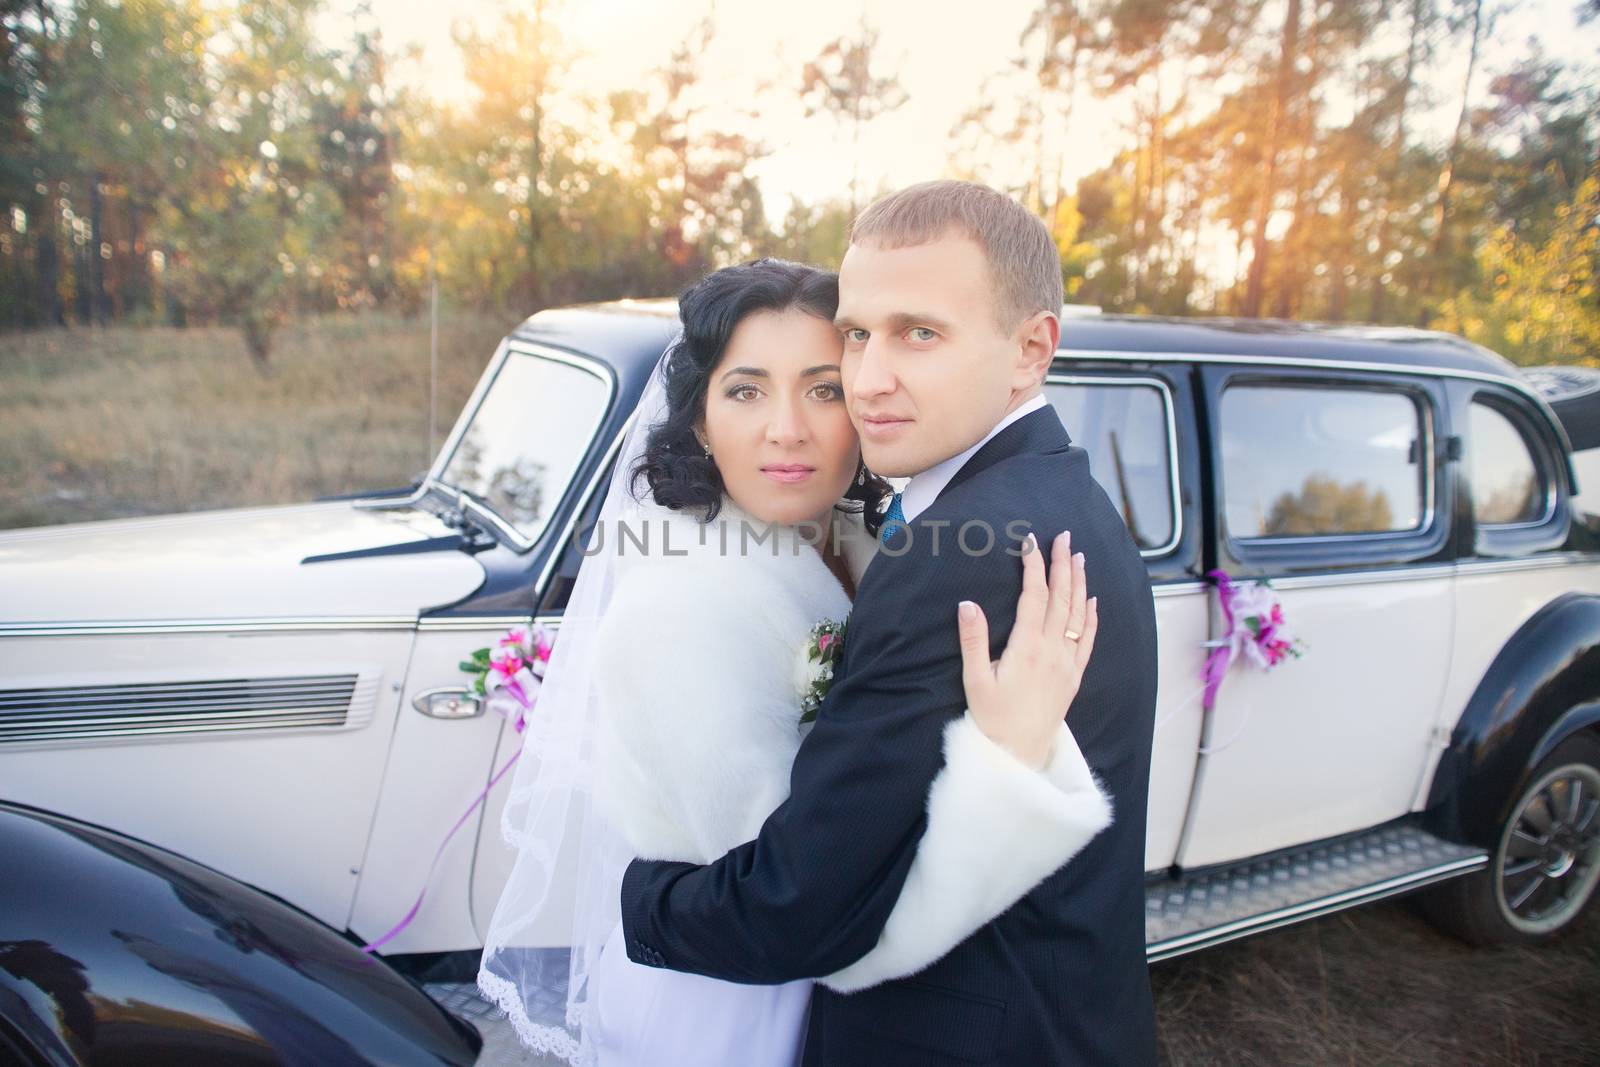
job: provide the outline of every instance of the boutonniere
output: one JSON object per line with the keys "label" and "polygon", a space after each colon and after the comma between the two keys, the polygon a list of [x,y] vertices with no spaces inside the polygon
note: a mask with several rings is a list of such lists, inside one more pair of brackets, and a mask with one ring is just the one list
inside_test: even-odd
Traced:
{"label": "boutonniere", "polygon": [[801,724],[814,722],[821,705],[833,682],[836,667],[842,657],[845,634],[849,619],[848,615],[843,621],[824,620],[812,628],[800,651],[796,675],[796,680],[800,698]]}

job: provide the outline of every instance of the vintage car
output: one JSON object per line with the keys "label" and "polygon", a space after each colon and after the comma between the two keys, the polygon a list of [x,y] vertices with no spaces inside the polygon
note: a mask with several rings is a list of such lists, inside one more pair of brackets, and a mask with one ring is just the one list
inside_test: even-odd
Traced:
{"label": "vintage car", "polygon": [[[1572,925],[1600,877],[1600,373],[1550,370],[1537,382],[1494,353],[1452,336],[1409,330],[1273,322],[1071,315],[1046,393],[1122,514],[1147,563],[1159,621],[1160,681],[1147,825],[1147,951],[1152,961],[1413,889],[1438,921],[1474,942],[1543,940]],[[46,891],[16,873],[22,835],[41,825],[88,840],[133,838],[284,903],[283,915],[362,944],[392,930],[426,887],[422,908],[382,949],[382,958],[464,1012],[482,938],[513,857],[498,833],[504,783],[430,862],[441,840],[519,746],[520,735],[470,691],[461,661],[517,625],[559,625],[624,427],[676,319],[670,301],[625,302],[539,312],[503,340],[429,472],[413,486],[315,502],[0,532],[0,801],[0,988],[0,1041],[24,1046],[57,995],[41,976],[66,949],[51,940],[76,917],[121,930],[116,899]],[[1223,623],[1213,571],[1270,581],[1305,653],[1269,671],[1234,666],[1207,710],[1200,669]],[[74,966],[96,1020],[116,1002],[92,995],[129,967],[127,944],[89,941]],[[198,986],[146,1025],[223,1014]],[[60,850],[61,863],[95,860],[98,847]],[[252,989],[260,977],[238,969],[232,981]]]}

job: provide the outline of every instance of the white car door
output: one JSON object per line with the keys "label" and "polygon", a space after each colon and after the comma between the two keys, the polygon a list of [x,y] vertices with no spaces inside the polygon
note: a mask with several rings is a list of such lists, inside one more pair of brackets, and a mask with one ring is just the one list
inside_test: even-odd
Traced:
{"label": "white car door", "polygon": [[[1438,380],[1356,373],[1213,367],[1203,370],[1212,429],[1212,457],[1219,565],[1235,579],[1267,577],[1278,592],[1286,621],[1304,641],[1304,655],[1264,672],[1246,663],[1233,664],[1204,723],[1194,800],[1178,862],[1188,868],[1226,862],[1378,825],[1411,811],[1419,779],[1441,743],[1434,729],[1450,663],[1454,629],[1452,481],[1438,477],[1444,451],[1436,432],[1445,393]],[[1191,656],[1191,677],[1198,678],[1202,650]],[[1213,608],[1213,633],[1222,622]]]}

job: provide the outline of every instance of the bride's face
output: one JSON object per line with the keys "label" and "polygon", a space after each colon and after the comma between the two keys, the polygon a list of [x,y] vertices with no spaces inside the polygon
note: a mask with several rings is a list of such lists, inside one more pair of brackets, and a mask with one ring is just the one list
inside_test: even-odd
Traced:
{"label": "bride's face", "polygon": [[752,312],[737,325],[721,360],[711,373],[701,430],[732,502],[756,518],[774,525],[823,520],[856,475],[859,452],[858,440],[846,410],[840,367],[843,340],[832,323],[793,307],[781,312]]}

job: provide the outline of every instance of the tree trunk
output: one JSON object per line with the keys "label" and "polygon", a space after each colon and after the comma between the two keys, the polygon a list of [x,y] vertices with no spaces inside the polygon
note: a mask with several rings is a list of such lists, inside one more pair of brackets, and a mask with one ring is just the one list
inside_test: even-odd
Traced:
{"label": "tree trunk", "polygon": [[[1422,290],[1425,297],[1435,292],[1434,273],[1442,269],[1447,249],[1447,230],[1449,206],[1457,160],[1469,112],[1470,93],[1481,41],[1483,22],[1483,0],[1473,0],[1471,37],[1468,64],[1463,84],[1460,107],[1451,142],[1438,181],[1438,198],[1435,211],[1430,270],[1423,274]],[[1425,321],[1427,314],[1425,305],[1419,312]]]}
{"label": "tree trunk", "polygon": [[[1062,126],[1064,143],[1069,143],[1070,127],[1075,103],[1077,75],[1081,52],[1075,36],[1067,67],[1067,85],[1064,105],[1060,118]],[[1059,230],[1059,210],[1063,195],[1064,152],[1058,152],[1055,161],[1055,171],[1051,186],[1051,199],[1047,216],[1052,236],[1059,248],[1061,237]]]}
{"label": "tree trunk", "polygon": [[1236,255],[1233,281],[1229,288],[1228,314],[1238,316],[1241,312],[1243,302],[1240,292],[1240,278],[1238,272],[1238,266],[1243,260],[1247,237],[1245,230],[1241,223],[1235,250]]}
{"label": "tree trunk", "polygon": [[1265,231],[1274,196],[1279,141],[1286,114],[1294,63],[1298,45],[1301,0],[1289,0],[1281,38],[1281,47],[1274,98],[1269,114],[1262,156],[1262,182],[1255,208],[1251,238],[1252,254],[1244,303],[1243,314],[1248,317],[1259,317],[1263,298],[1268,249],[1268,244]]}
{"label": "tree trunk", "polygon": [[51,193],[40,198],[40,210],[29,220],[35,231],[35,277],[38,321],[43,325],[66,326],[65,312],[60,295],[60,251],[56,237],[59,226],[59,211],[57,197]]}
{"label": "tree trunk", "polygon": [[1160,63],[1157,59],[1154,71],[1155,82],[1152,138],[1150,223],[1146,227],[1153,264],[1160,268],[1159,277],[1167,276],[1171,258],[1169,254],[1171,243],[1167,238],[1165,228],[1166,204],[1164,110],[1160,79]]}
{"label": "tree trunk", "polygon": [[1395,124],[1394,147],[1391,159],[1385,198],[1380,202],[1377,222],[1376,249],[1377,268],[1372,277],[1370,319],[1380,323],[1384,317],[1387,288],[1383,281],[1389,247],[1388,232],[1394,204],[1397,200],[1406,134],[1406,111],[1418,56],[1426,0],[1411,0],[1411,23],[1403,77],[1399,89]]}
{"label": "tree trunk", "polygon": [[534,0],[534,23],[536,38],[536,50],[532,60],[538,66],[533,85],[530,178],[528,198],[529,230],[528,262],[529,276],[527,282],[530,306],[526,309],[527,313],[535,312],[543,306],[544,285],[541,250],[543,238],[539,207],[543,149],[542,130],[543,97],[545,92],[546,60],[545,53],[545,0]]}
{"label": "tree trunk", "polygon": [[90,312],[93,322],[102,327],[108,325],[109,307],[106,289],[106,260],[103,254],[104,243],[104,202],[102,192],[104,175],[97,171],[89,175],[90,193],[90,244],[88,260]]}
{"label": "tree trunk", "polygon": [[1147,162],[1149,151],[1145,139],[1145,125],[1141,118],[1138,124],[1137,144],[1134,159],[1135,170],[1133,195],[1130,207],[1133,234],[1132,253],[1133,310],[1139,313],[1145,294],[1145,274],[1147,258],[1146,233],[1146,202],[1148,198],[1146,183]]}
{"label": "tree trunk", "polygon": [[1329,303],[1327,317],[1329,321],[1342,322],[1348,313],[1349,283],[1347,268],[1350,264],[1355,231],[1354,202],[1355,198],[1349,186],[1348,159],[1341,159],[1335,187],[1339,190],[1339,228],[1336,236],[1330,269],[1331,273]]}

